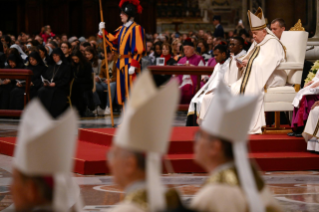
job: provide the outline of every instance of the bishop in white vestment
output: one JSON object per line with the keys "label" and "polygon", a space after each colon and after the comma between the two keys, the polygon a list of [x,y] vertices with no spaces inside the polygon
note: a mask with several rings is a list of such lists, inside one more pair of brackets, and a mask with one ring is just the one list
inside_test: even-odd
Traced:
{"label": "bishop in white vestment", "polygon": [[122,114],[122,123],[117,129],[112,146],[108,154],[108,164],[115,183],[125,190],[125,195],[124,200],[117,205],[112,211],[115,212],[125,212],[164,211],[167,209],[173,209],[181,205],[181,202],[178,193],[174,190],[168,190],[162,185],[161,178],[161,156],[167,153],[171,130],[180,95],[177,81],[173,80],[158,90],[153,82],[153,78],[149,72],[145,69],[138,77],[134,83],[131,92],[131,96],[127,103],[125,113]]}
{"label": "bishop in white vestment", "polygon": [[255,40],[247,54],[243,59],[243,63],[242,65],[238,63],[238,67],[244,70],[241,78],[231,86],[232,93],[235,94],[247,95],[248,94],[259,95],[259,98],[257,108],[253,117],[249,132],[251,134],[257,134],[262,132],[261,128],[266,125],[264,111],[264,103],[263,101],[265,92],[264,89],[282,86],[286,85],[287,75],[284,70],[276,70],[280,63],[285,61],[285,48],[275,35],[267,28],[263,13],[261,8],[258,9],[255,15],[248,11],[248,15],[251,29]]}
{"label": "bishop in white vestment", "polygon": [[233,96],[230,92],[229,88],[221,81],[215,91],[215,96],[203,121],[196,135],[196,140],[194,148],[195,156],[195,161],[206,171],[210,173],[208,178],[203,186],[193,199],[190,206],[197,211],[214,212],[277,212],[281,211],[280,206],[274,198],[253,164],[250,163],[247,151],[248,131],[253,113],[256,107],[258,97],[246,95],[244,96]]}

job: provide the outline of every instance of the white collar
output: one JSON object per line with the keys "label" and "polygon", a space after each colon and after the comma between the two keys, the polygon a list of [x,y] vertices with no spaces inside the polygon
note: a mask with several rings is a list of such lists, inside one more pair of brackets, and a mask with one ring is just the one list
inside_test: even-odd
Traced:
{"label": "white collar", "polygon": [[62,60],[61,60],[55,64],[60,65],[62,64]]}
{"label": "white collar", "polygon": [[124,24],[122,24],[126,27],[130,27],[133,23],[132,18],[131,20],[127,22]]}
{"label": "white collar", "polygon": [[221,24],[219,24],[214,27],[216,28]]}
{"label": "white collar", "polygon": [[243,50],[241,52],[236,55],[232,56],[235,58],[238,58],[243,56],[247,53],[245,52],[247,51]]}
{"label": "white collar", "polygon": [[146,182],[143,180],[139,181],[134,182],[125,188],[125,192],[126,194],[131,193],[137,190],[144,189],[146,189]]}
{"label": "white collar", "polygon": [[215,168],[210,174],[210,176],[212,176],[222,171],[230,168],[235,166],[234,162],[227,162],[229,163],[225,163]]}

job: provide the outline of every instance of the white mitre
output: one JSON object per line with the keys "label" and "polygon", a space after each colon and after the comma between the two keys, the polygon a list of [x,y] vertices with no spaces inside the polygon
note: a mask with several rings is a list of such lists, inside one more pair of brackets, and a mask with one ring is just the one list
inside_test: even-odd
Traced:
{"label": "white mitre", "polygon": [[132,87],[131,94],[126,106],[126,109],[121,118],[121,124],[117,130],[114,139],[114,144],[123,148],[140,152],[147,153],[146,162],[146,178],[150,211],[159,211],[165,209],[164,190],[161,183],[161,156],[167,152],[172,126],[180,96],[180,93],[177,81],[171,81],[160,90],[156,88],[151,75],[148,70],[144,70],[136,80]]}
{"label": "white mitre", "polygon": [[260,6],[254,15],[249,9],[248,12],[248,17],[250,25],[251,31],[254,31],[263,29],[267,27],[263,12]]}
{"label": "white mitre", "polygon": [[74,183],[70,174],[73,169],[73,156],[75,155],[77,135],[78,125],[78,118],[76,112],[70,109],[57,120],[53,120],[41,103],[37,98],[29,103],[26,109],[24,110],[19,127],[17,142],[14,154],[13,166],[22,173],[28,176],[52,176],[54,180],[54,187],[53,208],[57,211],[69,211],[70,207],[74,206],[81,210],[80,188]]}
{"label": "white mitre", "polygon": [[202,123],[200,128],[212,135],[227,140],[233,144],[234,159],[239,175],[240,182],[247,196],[250,211],[259,212],[264,212],[265,208],[260,200],[249,161],[247,151],[248,133],[253,115],[256,107],[258,96],[233,96],[227,86],[226,86],[222,80],[217,87],[215,99],[211,103]]}

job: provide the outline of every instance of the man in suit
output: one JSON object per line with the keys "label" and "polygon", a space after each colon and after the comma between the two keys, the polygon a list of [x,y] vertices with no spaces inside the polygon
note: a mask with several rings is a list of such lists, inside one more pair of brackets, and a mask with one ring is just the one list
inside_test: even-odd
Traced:
{"label": "man in suit", "polygon": [[214,37],[220,37],[224,38],[224,30],[222,26],[221,25],[221,16],[214,16],[213,19],[213,25],[215,26]]}

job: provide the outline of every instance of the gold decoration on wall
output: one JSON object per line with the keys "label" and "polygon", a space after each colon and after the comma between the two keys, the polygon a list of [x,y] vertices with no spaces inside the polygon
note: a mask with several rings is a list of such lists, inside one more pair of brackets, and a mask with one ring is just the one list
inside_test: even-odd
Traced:
{"label": "gold decoration on wall", "polygon": [[290,29],[290,31],[305,31],[305,28],[302,27],[302,24],[300,18],[297,23],[296,22],[295,26]]}

